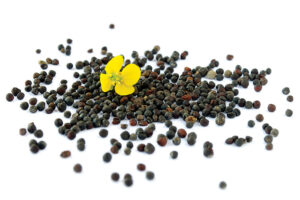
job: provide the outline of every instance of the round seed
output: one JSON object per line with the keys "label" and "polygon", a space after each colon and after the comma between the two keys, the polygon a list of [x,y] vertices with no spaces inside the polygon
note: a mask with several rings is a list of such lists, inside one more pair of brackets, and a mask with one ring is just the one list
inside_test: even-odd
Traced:
{"label": "round seed", "polygon": [[290,93],[290,89],[288,87],[284,87],[282,90],[282,92],[284,95],[288,95]]}
{"label": "round seed", "polygon": [[215,121],[217,125],[221,126],[225,124],[225,115],[222,113],[218,113]]}
{"label": "round seed", "polygon": [[6,96],[6,100],[9,102],[13,101],[14,99],[14,95],[10,93],[9,92]]}
{"label": "round seed", "polygon": [[99,132],[99,136],[103,138],[107,137],[108,133],[108,130],[106,129],[101,129]]}
{"label": "round seed", "polygon": [[251,127],[251,128],[255,126],[255,122],[253,120],[249,120],[248,122],[248,126]]}
{"label": "round seed", "polygon": [[157,138],[157,143],[161,146],[165,146],[167,143],[167,137],[165,135],[161,134],[159,134]]}
{"label": "round seed", "polygon": [[292,95],[288,95],[290,96],[287,96],[287,101],[289,102],[293,102],[294,99]]}
{"label": "round seed", "polygon": [[172,151],[170,152],[170,156],[172,159],[176,159],[178,156],[178,152],[176,151]]}
{"label": "round seed", "polygon": [[181,141],[181,138],[179,137],[174,137],[172,141],[174,145],[180,145]]}
{"label": "round seed", "polygon": [[177,134],[180,138],[185,138],[187,134],[187,132],[183,129],[178,129]]}
{"label": "round seed", "polygon": [[114,29],[115,27],[115,25],[114,24],[110,24],[109,27],[110,29]]}
{"label": "round seed", "polygon": [[108,152],[104,154],[103,157],[103,161],[107,163],[111,161],[112,157],[111,153]]}
{"label": "round seed", "polygon": [[230,54],[229,53],[226,57],[227,60],[230,61],[234,58],[234,56]]}
{"label": "round seed", "polygon": [[44,150],[45,149],[47,145],[45,141],[40,141],[39,143],[38,141],[38,146],[40,150]]}
{"label": "round seed", "polygon": [[55,119],[54,123],[56,127],[59,127],[63,125],[63,121],[59,118]]}
{"label": "round seed", "polygon": [[41,53],[41,50],[40,49],[36,49],[36,53],[39,54]]}
{"label": "round seed", "polygon": [[287,117],[291,117],[293,115],[293,111],[291,109],[287,109],[285,113],[285,114]]}
{"label": "round seed", "polygon": [[225,189],[227,186],[226,182],[222,181],[221,181],[219,185],[219,186],[221,189]]}
{"label": "round seed", "polygon": [[155,176],[155,174],[151,171],[147,171],[146,174],[146,178],[149,180],[153,180]]}
{"label": "round seed", "polygon": [[125,179],[124,180],[124,184],[128,187],[132,186],[133,182],[132,178],[127,178]]}
{"label": "round seed", "polygon": [[30,105],[26,102],[22,102],[20,105],[21,109],[23,110],[27,110],[29,106]]}
{"label": "round seed", "polygon": [[258,114],[257,116],[256,114],[256,119],[258,122],[262,122],[264,120],[264,116],[262,114]]}
{"label": "round seed", "polygon": [[273,104],[269,104],[268,107],[268,111],[270,112],[274,112],[276,110],[276,106]]}
{"label": "round seed", "polygon": [[36,127],[34,123],[32,122],[28,124],[27,129],[29,133],[34,133],[36,131]]}
{"label": "round seed", "polygon": [[154,153],[155,149],[154,145],[150,144],[152,143],[147,143],[144,148],[144,152],[149,153],[147,154],[151,154]]}
{"label": "round seed", "polygon": [[82,168],[81,164],[77,163],[79,164],[75,164],[73,168],[76,173],[81,173],[82,172]]}
{"label": "round seed", "polygon": [[272,143],[273,139],[274,138],[270,135],[268,135],[264,137],[264,141],[267,143]]}
{"label": "round seed", "polygon": [[37,101],[37,98],[30,98],[29,100],[29,104],[32,105],[36,105]]}
{"label": "round seed", "polygon": [[111,179],[116,182],[118,181],[120,177],[119,173],[115,172],[111,174]]}
{"label": "round seed", "polygon": [[19,92],[17,95],[18,100],[22,100],[24,98],[25,94],[23,92]]}
{"label": "round seed", "polygon": [[146,168],[146,166],[144,164],[140,163],[137,165],[137,169],[140,171],[144,171]]}
{"label": "round seed", "polygon": [[35,154],[36,153],[38,153],[39,149],[38,145],[36,144],[32,144],[30,147],[30,151]]}
{"label": "round seed", "polygon": [[273,128],[270,133],[273,137],[277,137],[279,133],[278,129],[274,128]]}
{"label": "round seed", "polygon": [[34,132],[34,136],[37,138],[42,138],[43,136],[43,131],[39,129]]}
{"label": "round seed", "polygon": [[19,128],[19,134],[22,136],[26,135],[27,132],[25,128],[21,128],[20,130]]}
{"label": "round seed", "polygon": [[265,147],[267,151],[268,149],[269,151],[273,149],[273,144],[271,143],[267,143]]}

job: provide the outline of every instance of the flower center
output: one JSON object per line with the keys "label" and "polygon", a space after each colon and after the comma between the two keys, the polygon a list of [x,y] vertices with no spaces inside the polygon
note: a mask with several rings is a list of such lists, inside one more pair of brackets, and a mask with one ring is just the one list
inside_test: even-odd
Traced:
{"label": "flower center", "polygon": [[114,83],[112,84],[119,83],[122,81],[122,77],[120,72],[116,73],[114,73],[110,74],[110,80]]}

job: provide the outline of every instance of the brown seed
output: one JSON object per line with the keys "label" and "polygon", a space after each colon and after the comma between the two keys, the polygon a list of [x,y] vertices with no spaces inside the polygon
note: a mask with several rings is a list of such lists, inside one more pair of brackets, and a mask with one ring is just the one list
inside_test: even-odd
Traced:
{"label": "brown seed", "polygon": [[226,57],[228,61],[231,61],[234,57],[234,56],[230,54],[229,53]]}
{"label": "brown seed", "polygon": [[71,152],[67,150],[62,152],[61,152],[60,156],[63,158],[67,158],[71,156]]}
{"label": "brown seed", "polygon": [[137,169],[140,171],[144,171],[146,168],[147,167],[143,164],[141,163],[137,165]]}
{"label": "brown seed", "polygon": [[269,151],[273,149],[273,144],[271,143],[267,143],[265,147],[267,151],[268,149]]}
{"label": "brown seed", "polygon": [[82,171],[82,166],[79,164],[75,164],[73,169],[75,169],[73,170],[77,173],[81,173]]}
{"label": "brown seed", "polygon": [[187,134],[187,132],[183,129],[178,129],[177,133],[180,138],[185,138]]}
{"label": "brown seed", "polygon": [[144,152],[145,146],[145,144],[140,144],[137,146],[137,150],[140,152]]}
{"label": "brown seed", "polygon": [[260,101],[257,100],[253,102],[253,108],[258,109],[259,109],[261,105]]}
{"label": "brown seed", "polygon": [[269,104],[268,107],[268,111],[270,112],[274,112],[276,110],[276,106],[273,104]]}
{"label": "brown seed", "polygon": [[19,131],[19,134],[23,136],[26,135],[27,132],[25,128],[21,128]]}
{"label": "brown seed", "polygon": [[165,135],[161,134],[159,134],[157,138],[157,143],[161,146],[165,146],[167,143],[167,137]]}
{"label": "brown seed", "polygon": [[264,116],[262,114],[258,114],[257,116],[256,114],[256,119],[258,122],[262,122],[264,120]]}
{"label": "brown seed", "polygon": [[118,154],[119,150],[119,148],[115,145],[113,145],[110,150],[113,154]]}
{"label": "brown seed", "polygon": [[289,102],[293,102],[293,98],[294,99],[292,95],[288,95],[290,96],[287,96],[287,101]]}
{"label": "brown seed", "polygon": [[260,85],[256,85],[254,88],[254,89],[256,92],[260,92],[262,90],[262,86]]}
{"label": "brown seed", "polygon": [[131,126],[136,126],[137,125],[137,121],[136,120],[132,118],[132,120],[131,118],[129,122]]}

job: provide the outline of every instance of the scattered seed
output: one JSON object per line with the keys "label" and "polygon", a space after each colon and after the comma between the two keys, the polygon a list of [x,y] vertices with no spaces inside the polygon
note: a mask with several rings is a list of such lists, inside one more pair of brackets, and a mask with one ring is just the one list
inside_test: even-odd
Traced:
{"label": "scattered seed", "polygon": [[293,111],[291,109],[287,109],[285,113],[285,114],[287,117],[291,117],[293,115]]}
{"label": "scattered seed", "polygon": [[76,173],[81,173],[82,172],[82,168],[81,164],[77,163],[79,164],[75,164],[73,168]]}
{"label": "scattered seed", "polygon": [[288,95],[290,96],[287,96],[287,101],[289,102],[293,102],[294,99],[292,95]]}
{"label": "scattered seed", "polygon": [[146,168],[146,166],[144,164],[140,163],[137,165],[137,169],[140,171],[144,171]]}
{"label": "scattered seed", "polygon": [[155,174],[151,171],[147,171],[146,174],[146,178],[149,180],[153,180],[155,176]]}
{"label": "scattered seed", "polygon": [[225,189],[227,186],[226,182],[222,181],[221,181],[219,185],[219,186],[221,189]]}
{"label": "scattered seed", "polygon": [[10,93],[9,92],[6,96],[6,100],[9,102],[13,101],[14,99],[14,95]]}
{"label": "scattered seed", "polygon": [[264,116],[262,114],[258,114],[257,116],[256,114],[256,119],[258,122],[262,122],[264,120]]}
{"label": "scattered seed", "polygon": [[170,156],[172,159],[176,159],[178,156],[178,152],[176,151],[172,151],[170,152]]}
{"label": "scattered seed", "polygon": [[267,151],[268,149],[269,151],[273,149],[273,144],[271,143],[267,143],[265,147]]}
{"label": "scattered seed", "polygon": [[61,152],[60,156],[63,158],[67,158],[71,156],[71,152],[67,150],[62,152]]}
{"label": "scattered seed", "polygon": [[111,174],[111,179],[116,182],[119,181],[120,176],[119,173],[115,172]]}
{"label": "scattered seed", "polygon": [[248,122],[248,126],[251,128],[255,126],[255,122],[253,120],[249,120]]}
{"label": "scattered seed", "polygon": [[276,106],[273,104],[269,104],[268,107],[268,111],[270,112],[274,112],[276,110]]}
{"label": "scattered seed", "polygon": [[112,157],[111,153],[108,152],[104,154],[103,157],[103,161],[107,163],[111,161]]}
{"label": "scattered seed", "polygon": [[19,128],[19,134],[22,136],[26,135],[27,132],[25,128],[21,128],[20,130]]}
{"label": "scattered seed", "polygon": [[288,87],[284,87],[282,90],[282,92],[284,95],[288,95],[290,93],[290,89]]}

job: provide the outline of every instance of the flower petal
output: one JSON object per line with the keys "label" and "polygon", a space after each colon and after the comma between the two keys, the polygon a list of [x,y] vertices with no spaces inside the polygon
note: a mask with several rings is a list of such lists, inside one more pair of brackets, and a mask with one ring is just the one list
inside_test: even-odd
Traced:
{"label": "flower petal", "polygon": [[141,75],[141,71],[139,67],[136,65],[134,64],[130,64],[128,65],[123,69],[121,73],[122,77],[123,83],[127,85],[133,85],[137,83]]}
{"label": "flower petal", "polygon": [[121,70],[123,63],[123,56],[119,55],[120,56],[117,56],[111,59],[107,64],[105,68],[106,73],[108,74],[117,73]]}
{"label": "flower petal", "polygon": [[115,92],[120,95],[127,95],[132,94],[135,90],[136,89],[132,86],[124,85],[126,84],[117,83],[115,87]]}
{"label": "flower petal", "polygon": [[100,78],[101,88],[103,92],[106,92],[114,88],[112,87],[114,86],[112,81],[110,79],[109,75],[105,74],[101,73],[103,74],[100,74]]}

